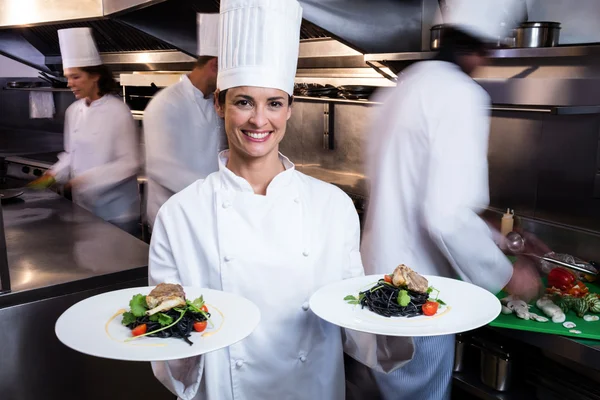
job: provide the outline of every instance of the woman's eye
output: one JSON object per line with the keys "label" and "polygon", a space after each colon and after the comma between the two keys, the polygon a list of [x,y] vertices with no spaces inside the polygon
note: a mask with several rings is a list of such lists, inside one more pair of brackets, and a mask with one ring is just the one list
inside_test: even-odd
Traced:
{"label": "woman's eye", "polygon": [[244,106],[249,106],[250,104],[248,100],[239,100],[234,104],[237,106],[241,106],[246,107]]}
{"label": "woman's eye", "polygon": [[278,101],[274,101],[270,103],[270,106],[274,108],[278,108],[283,106],[283,103]]}

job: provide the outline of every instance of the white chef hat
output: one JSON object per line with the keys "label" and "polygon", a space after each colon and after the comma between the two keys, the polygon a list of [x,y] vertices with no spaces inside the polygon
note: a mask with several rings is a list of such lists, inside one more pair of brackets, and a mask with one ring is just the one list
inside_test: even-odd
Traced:
{"label": "white chef hat", "polygon": [[217,57],[219,50],[218,43],[219,45],[219,14],[215,13],[211,14],[205,14],[197,13],[197,20],[198,43],[197,56],[210,56]]}
{"label": "white chef hat", "polygon": [[495,41],[508,35],[510,30],[520,23],[524,9],[521,0],[445,0],[448,6],[447,13],[444,17],[444,22],[458,27],[484,41]]}
{"label": "white chef hat", "polygon": [[58,30],[58,35],[63,67],[63,69],[75,67],[101,66],[102,62],[96,44],[93,38],[91,28],[82,27],[84,28],[74,28]]}
{"label": "white chef hat", "polygon": [[300,27],[302,19],[302,9],[296,0],[221,0],[220,15],[219,68],[217,87],[222,91],[233,87],[244,86],[266,87],[280,89],[293,96],[294,80],[298,61]]}

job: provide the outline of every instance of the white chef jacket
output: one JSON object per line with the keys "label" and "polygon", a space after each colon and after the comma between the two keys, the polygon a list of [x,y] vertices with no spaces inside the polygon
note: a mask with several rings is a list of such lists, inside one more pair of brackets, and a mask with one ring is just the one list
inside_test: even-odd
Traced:
{"label": "white chef jacket", "polygon": [[371,183],[369,201],[361,251],[366,273],[389,273],[402,262],[420,273],[448,277],[459,277],[496,293],[507,284],[512,275],[512,266],[492,238],[492,233],[485,222],[478,216],[478,211],[489,204],[487,153],[489,130],[489,95],[455,64],[441,61],[426,61],[411,66],[403,73],[397,86],[385,101],[374,120],[373,134],[368,137],[367,168]]}
{"label": "white chef jacket", "polygon": [[89,211],[109,222],[122,223],[140,219],[140,205],[137,175],[140,166],[139,151],[139,139],[131,112],[123,101],[112,95],[106,95],[88,105],[85,99],[78,100],[69,106],[65,114],[64,145],[65,151],[59,155],[59,160],[51,169],[58,182],[64,183],[73,178],[81,177],[83,183],[73,188],[73,201]]}
{"label": "white chef jacket", "polygon": [[274,399],[316,399],[343,400],[345,392],[343,350],[368,365],[387,372],[399,367],[412,357],[413,350],[411,338],[393,338],[347,332],[320,319],[309,310],[308,299],[322,285],[363,274],[359,250],[359,221],[352,201],[338,188],[298,172],[287,158],[280,156],[286,170],[276,176],[269,185],[265,196],[256,195],[249,183],[226,168],[228,151],[220,154],[219,171],[175,194],[159,211],[150,246],[149,275],[151,284],[165,282],[204,287],[236,293],[254,302],[261,310],[261,323],[249,337],[227,348],[198,357],[166,363],[153,363],[154,374],[167,387],[182,399],[237,400]]}
{"label": "white chef jacket", "polygon": [[216,113],[214,106],[214,97],[212,93],[207,99],[202,92],[193,85],[187,76],[183,76],[181,81],[158,92],[145,109],[143,122],[146,154],[146,171],[148,179],[147,212],[148,223],[152,226],[160,207],[172,196],[197,180],[201,179],[218,170],[217,153],[225,148],[226,140],[222,121]]}

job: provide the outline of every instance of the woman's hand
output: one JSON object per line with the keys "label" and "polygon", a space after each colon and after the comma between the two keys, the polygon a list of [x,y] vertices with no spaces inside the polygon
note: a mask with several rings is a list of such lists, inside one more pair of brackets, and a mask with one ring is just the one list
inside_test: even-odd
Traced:
{"label": "woman's hand", "polygon": [[517,296],[524,301],[529,302],[539,297],[543,289],[542,282],[534,261],[527,257],[519,256],[513,266],[513,274],[511,279],[505,288],[505,291],[513,295]]}

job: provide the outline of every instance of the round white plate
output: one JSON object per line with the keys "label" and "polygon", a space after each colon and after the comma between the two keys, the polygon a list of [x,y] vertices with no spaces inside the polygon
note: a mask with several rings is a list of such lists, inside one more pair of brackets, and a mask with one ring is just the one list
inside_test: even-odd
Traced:
{"label": "round white plate", "polygon": [[215,290],[193,287],[184,287],[187,299],[194,300],[202,295],[211,315],[212,327],[210,323],[203,333],[192,332],[190,339],[194,344],[190,346],[183,339],[171,338],[167,339],[144,337],[127,342],[124,340],[132,337],[131,330],[121,324],[122,314],[111,320],[114,315],[123,309],[129,311],[129,302],[134,295],[139,294],[147,295],[154,287],[138,287],[109,292],[85,299],[72,306],[63,313],[56,322],[55,331],[58,338],[65,345],[84,354],[111,359],[131,361],[163,361],[180,359],[203,354],[229,346],[244,339],[254,331],[261,318],[259,309],[254,303],[237,295]]}
{"label": "round white plate", "polygon": [[486,325],[495,319],[501,313],[501,303],[493,294],[475,285],[457,280],[434,276],[423,276],[429,281],[429,285],[434,287],[440,291],[439,297],[448,305],[440,306],[435,316],[419,316],[410,318],[402,317],[384,317],[358,305],[348,304],[343,298],[349,295],[358,296],[359,292],[372,287],[384,275],[370,275],[344,280],[325,286],[314,293],[310,300],[310,307],[317,316],[333,324],[346,328],[358,331],[382,335],[407,337],[434,336],[458,333],[468,331]]}

